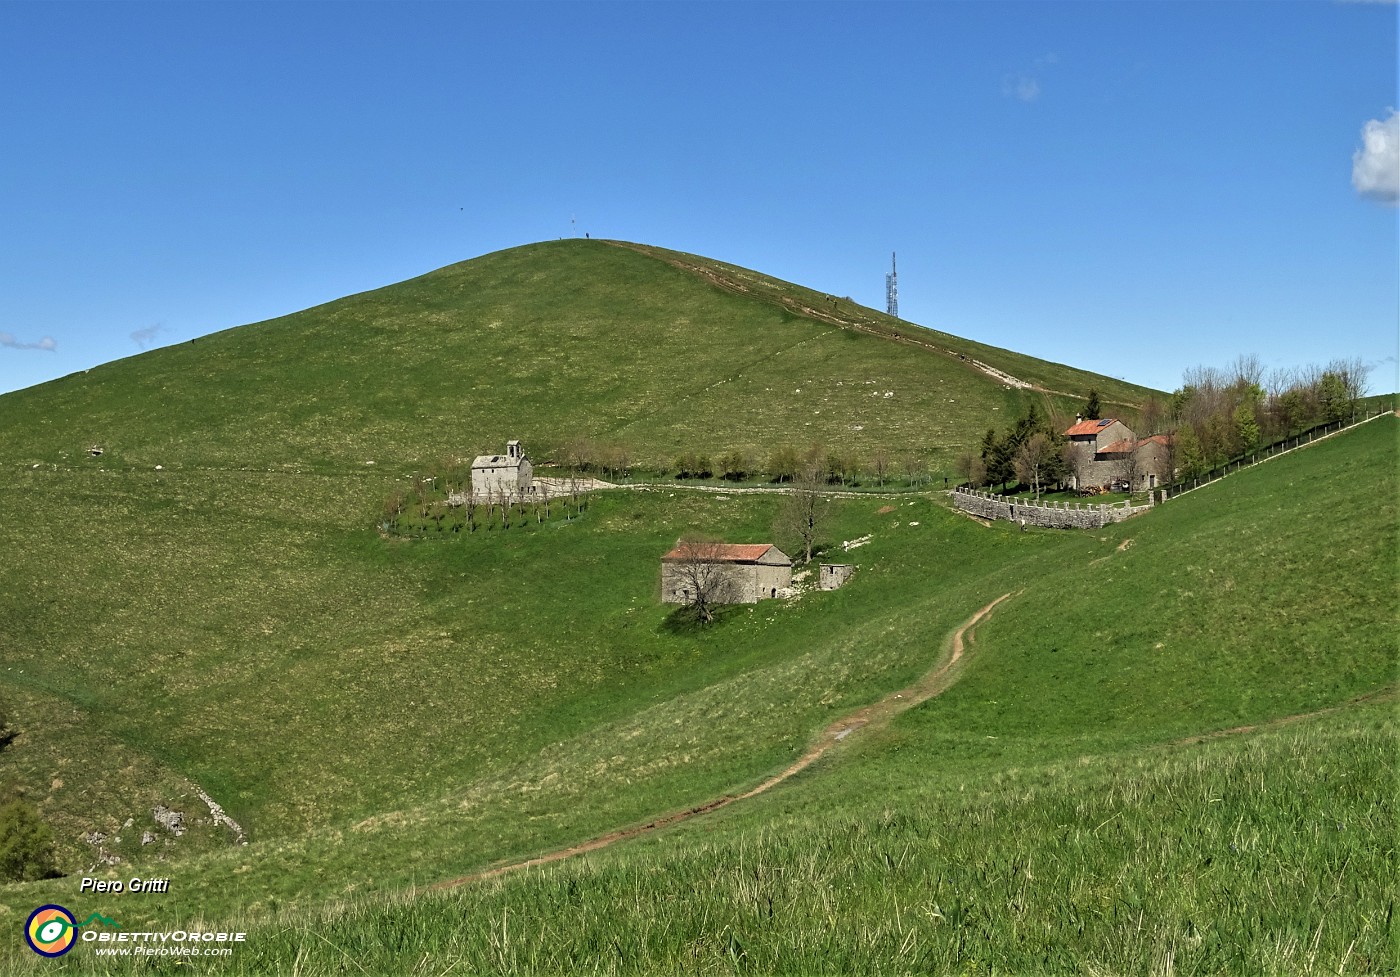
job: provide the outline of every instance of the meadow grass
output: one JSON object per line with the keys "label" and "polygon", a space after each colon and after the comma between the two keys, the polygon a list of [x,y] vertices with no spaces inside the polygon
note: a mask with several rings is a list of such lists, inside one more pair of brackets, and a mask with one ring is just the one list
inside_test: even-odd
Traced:
{"label": "meadow grass", "polygon": [[[660,837],[440,893],[412,893],[389,902],[352,903],[316,914],[292,913],[256,926],[232,958],[204,965],[221,974],[401,974],[733,974],[1335,974],[1392,972],[1395,874],[1393,760],[1397,740],[1392,704],[1363,707],[1226,741],[1176,744],[992,773],[965,784],[931,766],[908,797],[824,794],[820,804],[775,796]],[[170,961],[116,965],[74,952],[61,969],[95,973],[173,973],[185,968]]]}
{"label": "meadow grass", "polygon": [[[1383,869],[1393,868],[1393,797],[1375,792],[1392,770],[1393,734],[1380,707],[1340,713],[1243,740],[1183,744],[1184,737],[1333,705],[1394,682],[1395,421],[1385,420],[1227,480],[1093,535],[982,526],[927,500],[842,502],[829,539],[873,538],[849,554],[861,568],[845,590],[737,611],[715,630],[673,630],[652,597],[629,599],[654,571],[613,569],[593,551],[609,545],[651,554],[693,522],[725,524],[730,533],[765,532],[776,499],[665,491],[602,495],[577,523],[471,540],[388,542],[352,530],[324,551],[390,570],[414,613],[381,622],[400,642],[406,621],[426,636],[471,619],[493,634],[510,709],[542,696],[483,757],[457,751],[452,781],[414,779],[445,744],[413,753],[412,737],[476,718],[452,713],[450,696],[417,716],[400,708],[408,689],[353,683],[353,716],[301,701],[302,716],[245,697],[247,735],[277,736],[327,745],[319,726],[336,726],[341,757],[304,771],[305,789],[334,800],[313,819],[278,821],[280,782],[250,809],[266,834],[245,849],[201,854],[169,866],[182,895],[140,907],[156,923],[211,919],[252,927],[258,949],[228,964],[245,972],[330,972],[350,958],[389,973],[458,961],[467,972],[807,971],[824,960],[832,971],[1274,973],[1382,969],[1390,934]],[[748,786],[795,757],[829,719],[902,686],[932,665],[947,634],[975,608],[1013,586],[1021,591],[978,628],[976,651],[949,693],[842,748],[791,783],[742,806],[582,861],[471,886],[453,896],[382,903],[385,894],[555,848]],[[1256,844],[1246,887],[1233,897],[1215,850]],[[43,883],[0,888],[8,916],[72,889]],[[398,739],[365,735],[364,709],[396,694]],[[778,884],[811,868],[826,883],[799,897]],[[415,670],[460,654],[457,639],[414,657]],[[793,905],[764,924],[739,912],[751,890],[755,907]],[[487,666],[461,685],[466,700],[493,687]],[[334,676],[335,656],[304,648],[302,661]],[[578,679],[557,697],[532,671]],[[222,757],[233,777],[262,752]],[[854,840],[876,833],[885,867]],[[908,882],[875,882],[895,864],[907,865]],[[777,890],[744,873],[767,864]],[[413,594],[455,574],[468,584]],[[1349,827],[1324,834],[1320,812]],[[940,855],[939,830],[962,839]],[[542,568],[557,571],[532,600]],[[336,622],[349,634],[378,622]],[[392,772],[374,768],[396,746]],[[368,607],[375,618],[400,601]]]}

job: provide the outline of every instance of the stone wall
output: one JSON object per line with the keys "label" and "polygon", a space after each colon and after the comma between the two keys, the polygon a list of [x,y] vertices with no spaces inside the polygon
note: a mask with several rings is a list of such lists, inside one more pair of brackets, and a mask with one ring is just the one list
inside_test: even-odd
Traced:
{"label": "stone wall", "polygon": [[961,510],[986,519],[1002,519],[1047,528],[1095,529],[1126,519],[1150,509],[1152,505],[1132,506],[1126,500],[1120,504],[1098,504],[1018,501],[992,494],[959,487],[949,493],[955,506]]}

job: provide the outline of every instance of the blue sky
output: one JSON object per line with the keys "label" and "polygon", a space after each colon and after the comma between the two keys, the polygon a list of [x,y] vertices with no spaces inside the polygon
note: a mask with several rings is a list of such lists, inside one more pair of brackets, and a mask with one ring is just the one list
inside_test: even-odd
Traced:
{"label": "blue sky", "polygon": [[1270,368],[1359,356],[1374,365],[1373,391],[1397,385],[1396,6],[1370,3],[1047,3],[232,4],[0,3],[0,390],[15,389],[164,344],[279,315],[521,243],[586,232],[709,255],[882,308],[890,251],[899,251],[901,314],[910,321],[1168,390],[1186,368],[1256,352]]}

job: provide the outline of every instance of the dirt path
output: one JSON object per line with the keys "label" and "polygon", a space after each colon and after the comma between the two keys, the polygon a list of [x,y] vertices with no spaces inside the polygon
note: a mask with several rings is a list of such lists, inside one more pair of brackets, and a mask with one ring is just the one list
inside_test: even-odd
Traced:
{"label": "dirt path", "polygon": [[1193,745],[1221,738],[1277,728],[1341,711],[1353,706],[1372,701],[1383,701],[1396,698],[1400,688],[1392,685],[1357,697],[1337,705],[1304,713],[1289,715],[1251,725],[1247,725],[1195,735],[1174,741],[1170,745],[1174,746]]}
{"label": "dirt path", "polygon": [[973,637],[972,630],[999,604],[1013,595],[1007,593],[981,608],[952,634],[948,658],[913,685],[858,710],[829,725],[802,757],[747,792],[721,797],[684,811],[676,812],[641,825],[608,833],[572,847],[432,885],[430,889],[448,889],[527,868],[556,862],[668,827],[764,793],[810,766],[845,738],[860,729],[884,727],[896,716],[940,694],[953,684],[953,669],[963,657]]}

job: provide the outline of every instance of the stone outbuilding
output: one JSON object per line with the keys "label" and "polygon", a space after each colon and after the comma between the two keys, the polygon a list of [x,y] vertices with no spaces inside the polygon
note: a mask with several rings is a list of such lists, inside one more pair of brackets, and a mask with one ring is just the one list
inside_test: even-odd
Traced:
{"label": "stone outbuilding", "polygon": [[710,543],[690,545],[680,543],[662,557],[661,576],[662,600],[667,603],[692,603],[693,588],[714,582],[713,603],[755,603],[760,600],[773,598],[792,585],[792,559],[772,544],[740,544]]}
{"label": "stone outbuilding", "polygon": [[499,455],[485,455],[476,457],[472,463],[471,476],[471,490],[473,497],[484,500],[504,498],[510,502],[534,495],[533,466],[526,456],[519,440],[508,441],[505,454]]}
{"label": "stone outbuilding", "polygon": [[819,588],[824,591],[838,589],[848,581],[855,569],[853,565],[845,564],[820,564]]}

